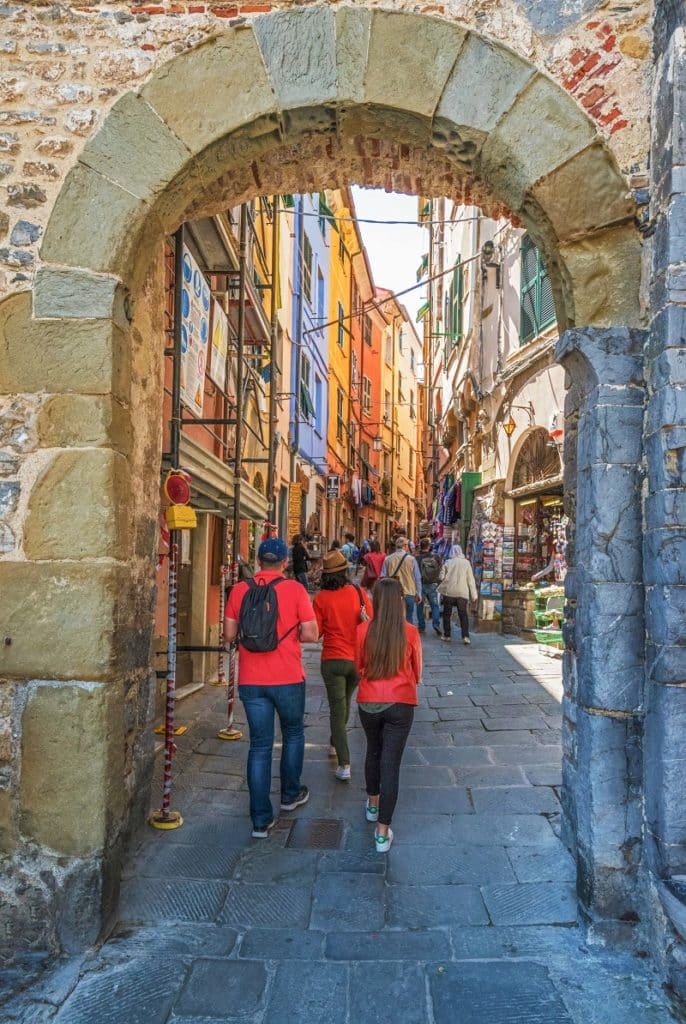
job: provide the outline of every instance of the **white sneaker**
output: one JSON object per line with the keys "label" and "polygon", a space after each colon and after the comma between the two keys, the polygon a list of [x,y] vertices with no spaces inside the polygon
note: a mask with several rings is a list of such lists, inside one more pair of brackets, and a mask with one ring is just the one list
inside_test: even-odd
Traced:
{"label": "white sneaker", "polygon": [[463,644],[466,645],[470,645],[471,643],[471,641],[469,637],[464,637],[463,640]]}
{"label": "white sneaker", "polygon": [[376,807],[372,806],[367,800],[365,807],[365,816],[367,821],[372,822],[378,822],[379,810],[378,804]]}
{"label": "white sneaker", "polygon": [[263,827],[253,827],[251,834],[253,838],[268,838],[270,831],[274,828],[276,824],[276,820],[272,820],[270,823]]}
{"label": "white sneaker", "polygon": [[380,835],[375,832],[375,848],[378,853],[386,853],[390,850],[393,840],[393,833],[390,827],[387,835],[383,836]]}
{"label": "white sneaker", "polygon": [[343,781],[349,781],[351,778],[351,768],[348,766],[338,766],[335,771],[335,776],[338,780]]}
{"label": "white sneaker", "polygon": [[332,757],[336,757],[337,755],[336,749],[332,744],[329,748],[329,756]]}

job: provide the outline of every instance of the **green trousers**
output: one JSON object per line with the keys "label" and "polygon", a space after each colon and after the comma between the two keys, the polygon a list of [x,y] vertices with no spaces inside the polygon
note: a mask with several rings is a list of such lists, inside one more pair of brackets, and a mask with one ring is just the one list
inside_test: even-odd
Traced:
{"label": "green trousers", "polygon": [[336,751],[339,765],[350,765],[350,756],[346,728],[349,716],[351,700],[358,682],[358,678],[353,661],[340,659],[329,659],[321,661],[321,673],[325,683],[330,711],[331,742]]}

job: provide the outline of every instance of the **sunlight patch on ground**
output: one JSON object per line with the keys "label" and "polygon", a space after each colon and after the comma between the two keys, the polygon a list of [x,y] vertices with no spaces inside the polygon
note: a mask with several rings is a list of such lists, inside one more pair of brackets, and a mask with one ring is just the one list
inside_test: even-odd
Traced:
{"label": "sunlight patch on ground", "polygon": [[537,644],[529,644],[515,643],[503,645],[506,651],[544,690],[561,704],[563,693],[561,660],[540,653]]}

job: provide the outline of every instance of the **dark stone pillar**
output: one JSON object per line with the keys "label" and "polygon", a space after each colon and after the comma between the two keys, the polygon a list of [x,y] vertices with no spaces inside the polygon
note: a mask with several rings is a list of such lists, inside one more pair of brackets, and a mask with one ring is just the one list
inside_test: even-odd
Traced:
{"label": "dark stone pillar", "polygon": [[662,958],[670,982],[682,998],[686,999],[686,856],[686,344],[686,34],[682,3],[662,1],[656,4],[655,31],[655,84],[652,115],[651,214],[655,229],[650,244],[650,293],[652,320],[646,362],[647,400],[645,426],[647,465],[647,486],[644,507],[645,532],[646,634],[645,836],[646,902],[653,916],[652,946]]}
{"label": "dark stone pillar", "polygon": [[642,366],[645,332],[623,328],[568,330],[559,341],[556,357],[566,368],[568,392],[565,414],[565,495],[571,520],[564,665],[564,722],[563,727],[564,821],[566,837],[575,846],[577,861],[577,889],[582,913],[590,927],[619,939],[636,919],[636,881],[640,859],[642,812],[642,770],[641,747],[643,710],[644,650],[641,501],[644,394]]}

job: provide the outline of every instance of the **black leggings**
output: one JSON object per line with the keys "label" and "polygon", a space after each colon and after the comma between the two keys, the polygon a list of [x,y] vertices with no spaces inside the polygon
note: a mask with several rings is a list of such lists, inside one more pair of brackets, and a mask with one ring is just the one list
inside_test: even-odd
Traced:
{"label": "black leggings", "polygon": [[379,812],[379,824],[390,825],[398,797],[400,766],[404,749],[413,723],[414,707],[406,704],[394,703],[383,711],[371,714],[360,707],[360,717],[367,741],[367,750],[365,764],[366,791],[369,796],[380,795]]}
{"label": "black leggings", "polygon": [[468,600],[465,598],[455,598],[443,596],[443,631],[445,637],[451,637],[451,618],[453,607],[457,608],[460,623],[462,638],[469,637],[469,627]]}

